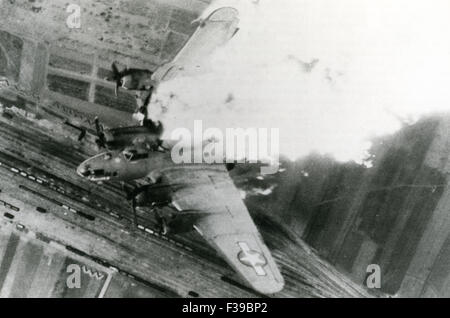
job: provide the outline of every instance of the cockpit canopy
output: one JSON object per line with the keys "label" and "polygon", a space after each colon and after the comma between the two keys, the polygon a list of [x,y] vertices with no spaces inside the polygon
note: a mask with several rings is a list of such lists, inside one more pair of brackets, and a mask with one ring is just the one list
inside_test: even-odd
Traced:
{"label": "cockpit canopy", "polygon": [[125,159],[130,162],[135,162],[141,160],[147,159],[149,156],[149,154],[145,152],[141,153],[134,149],[127,149],[122,152],[122,153]]}

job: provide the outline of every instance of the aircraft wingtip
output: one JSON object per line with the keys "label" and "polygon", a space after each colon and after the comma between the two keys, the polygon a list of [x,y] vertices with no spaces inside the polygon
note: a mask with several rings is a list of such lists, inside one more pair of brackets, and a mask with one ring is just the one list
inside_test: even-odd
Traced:
{"label": "aircraft wingtip", "polygon": [[253,284],[253,288],[260,293],[261,293],[265,295],[272,295],[280,292],[284,289],[285,283],[283,278],[281,277],[278,281],[273,281],[269,283],[266,281]]}

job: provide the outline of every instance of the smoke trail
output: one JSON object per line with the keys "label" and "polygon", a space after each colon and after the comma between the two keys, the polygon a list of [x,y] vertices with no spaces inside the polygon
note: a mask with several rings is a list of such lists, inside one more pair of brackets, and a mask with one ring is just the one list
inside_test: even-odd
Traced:
{"label": "smoke trail", "polygon": [[[205,127],[216,127],[222,129],[229,127],[255,127],[280,128],[280,152],[294,160],[313,151],[332,155],[339,161],[363,161],[372,137],[392,133],[401,127],[401,120],[412,122],[420,116],[433,112],[444,111],[450,107],[450,44],[448,40],[450,1],[364,0],[261,0],[252,13],[240,12],[249,17],[236,37],[210,59],[211,72],[188,78],[181,78],[162,84],[157,95],[157,103],[151,106],[151,114],[164,122],[168,136],[173,128],[190,127],[195,119],[202,119]],[[161,113],[161,104],[166,111]]]}

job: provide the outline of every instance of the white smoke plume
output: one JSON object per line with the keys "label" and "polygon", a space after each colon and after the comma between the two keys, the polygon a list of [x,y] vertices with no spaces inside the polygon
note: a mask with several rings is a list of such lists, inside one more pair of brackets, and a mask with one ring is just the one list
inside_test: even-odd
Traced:
{"label": "white smoke plume", "polygon": [[424,114],[448,110],[450,106],[450,43],[448,39],[450,2],[446,0],[421,1],[407,0],[262,0],[249,12],[240,12],[247,17],[236,37],[210,59],[211,72],[194,77],[180,78],[162,85],[156,95],[168,110],[162,115],[155,104],[150,111],[157,114],[165,125],[167,134],[177,127],[191,127],[194,120],[202,119],[204,127],[216,127],[222,129],[233,127],[260,127],[280,129],[280,152],[293,160],[313,152],[332,155],[338,160],[363,162],[372,137],[393,133],[400,128],[402,121],[412,122]]}

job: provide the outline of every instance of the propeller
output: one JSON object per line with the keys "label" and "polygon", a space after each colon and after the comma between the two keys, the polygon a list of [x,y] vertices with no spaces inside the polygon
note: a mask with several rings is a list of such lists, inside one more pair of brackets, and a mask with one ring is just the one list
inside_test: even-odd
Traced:
{"label": "propeller", "polygon": [[81,142],[85,137],[87,133],[87,132],[86,128],[77,126],[69,122],[70,121],[66,119],[63,123],[75,129],[80,131],[80,133],[78,137],[78,141]]}
{"label": "propeller", "polygon": [[[131,201],[131,205],[133,213],[133,220],[134,226],[137,226],[137,213],[136,208],[138,207],[137,196],[143,192],[147,191],[149,189],[156,189],[169,188],[171,185],[163,185],[159,184],[153,185],[149,185],[138,187],[131,188],[123,184],[122,187],[126,195],[127,200]],[[158,203],[154,202],[151,206],[153,212],[154,212],[155,216],[160,228],[160,232],[162,235],[166,235],[168,231],[167,223],[163,216],[159,213],[158,208],[164,206],[169,206],[171,202],[162,202]]]}
{"label": "propeller", "polygon": [[98,138],[96,141],[96,142],[100,149],[101,148],[106,148],[106,137],[105,137],[103,125],[101,125],[98,117],[95,117],[95,121],[94,119],[96,131]]}
{"label": "propeller", "polygon": [[112,65],[112,69],[113,75],[112,79],[114,80],[116,84],[115,89],[115,97],[118,97],[118,91],[120,87],[122,84],[121,72],[119,70],[116,64],[116,62],[113,62]]}
{"label": "propeller", "polygon": [[[148,116],[148,108],[153,94],[154,88],[154,86],[152,86],[145,90],[137,93],[136,98],[142,102],[142,106],[138,108],[138,113],[142,114],[146,119]],[[144,121],[146,120],[145,118]]]}

